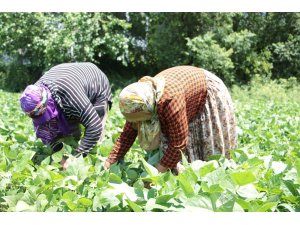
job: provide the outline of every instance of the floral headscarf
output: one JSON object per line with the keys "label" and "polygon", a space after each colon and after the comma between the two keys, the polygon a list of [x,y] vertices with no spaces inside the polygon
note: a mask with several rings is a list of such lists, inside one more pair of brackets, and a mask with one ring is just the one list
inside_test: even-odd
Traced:
{"label": "floral headscarf", "polygon": [[[146,76],[138,80],[140,81],[129,85],[122,90],[119,97],[119,106],[122,113],[128,121],[138,122],[138,135],[140,146],[144,149],[148,151],[158,148],[160,141],[160,124],[157,115],[156,108],[159,101],[163,93],[165,82],[163,78],[154,78]],[[139,118],[136,121],[135,118]]]}

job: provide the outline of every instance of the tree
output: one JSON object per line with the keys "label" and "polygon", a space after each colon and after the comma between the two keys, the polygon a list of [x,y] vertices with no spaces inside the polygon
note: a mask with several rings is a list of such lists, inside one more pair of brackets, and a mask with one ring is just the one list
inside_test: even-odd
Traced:
{"label": "tree", "polygon": [[234,18],[234,31],[240,31],[246,29],[253,33],[255,33],[257,37],[256,52],[263,52],[270,56],[270,61],[273,65],[272,74],[273,79],[274,78],[296,76],[299,78],[299,67],[300,61],[299,57],[300,51],[299,45],[300,23],[300,13],[280,13],[243,13],[237,14]]}
{"label": "tree", "polygon": [[25,85],[29,83],[30,81],[38,78],[41,70],[45,65],[43,58],[43,48],[39,44],[37,40],[46,38],[48,34],[48,30],[44,30],[45,18],[43,14],[39,13],[0,13],[0,28],[1,26],[0,35],[0,55],[2,58],[2,67],[3,73],[1,79],[2,86],[8,89],[16,91],[23,89]]}
{"label": "tree", "polygon": [[231,61],[230,57],[232,53],[232,49],[227,50],[223,47],[220,46],[214,38],[214,33],[209,32],[203,36],[199,36],[192,39],[187,38],[188,43],[187,44],[189,51],[188,53],[193,60],[193,65],[209,70],[214,73],[225,81],[225,83],[230,84],[234,81],[234,75],[233,70],[234,66],[232,61]]}
{"label": "tree", "polygon": [[2,87],[16,91],[20,91],[28,84],[33,82],[39,78],[43,72],[55,65],[60,63],[80,61],[90,61],[99,65],[104,68],[109,68],[118,63],[126,66],[128,62],[128,44],[129,40],[126,34],[126,30],[131,26],[125,20],[119,19],[115,16],[109,13],[0,13],[0,41],[2,44],[0,47],[0,54],[4,62],[1,68]]}
{"label": "tree", "polygon": [[187,38],[192,39],[200,35],[203,35],[208,32],[214,32],[218,30],[226,33],[230,31],[232,24],[232,16],[235,14],[229,13],[151,13],[149,16],[149,33],[147,37],[147,62],[155,71],[182,64],[187,64],[191,63],[190,60],[185,53],[188,51],[187,44]]}
{"label": "tree", "polygon": [[239,32],[234,32],[224,38],[224,42],[223,43],[227,49],[233,49],[233,54],[231,55],[231,59],[234,63],[234,67],[235,81],[241,82],[245,83],[250,81],[253,76],[256,75],[267,77],[271,77],[271,70],[273,66],[270,60],[271,55],[270,51],[265,50],[261,52],[257,49],[257,35],[247,30],[243,30]]}

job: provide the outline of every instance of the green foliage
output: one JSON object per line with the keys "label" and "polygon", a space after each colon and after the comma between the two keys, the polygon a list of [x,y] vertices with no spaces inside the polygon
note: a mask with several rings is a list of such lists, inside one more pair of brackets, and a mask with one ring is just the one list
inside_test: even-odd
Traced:
{"label": "green foliage", "polygon": [[[1,117],[0,124],[0,211],[71,212],[118,212],[167,211],[178,212],[182,211],[201,212],[211,211],[222,212],[257,212],[300,211],[300,154],[299,150],[300,124],[299,112],[300,100],[296,97],[300,91],[300,87],[295,78],[285,79],[275,81],[255,75],[249,86],[242,87],[234,86],[231,91],[235,106],[238,129],[238,149],[231,152],[232,159],[228,160],[222,157],[218,157],[206,162],[198,160],[188,164],[183,158],[184,171],[177,176],[169,172],[161,174],[153,167],[162,156],[160,151],[146,153],[135,143],[122,162],[115,164],[107,171],[103,170],[103,164],[116,139],[119,135],[125,122],[116,103],[109,113],[104,140],[95,147],[95,154],[90,154],[85,158],[76,158],[66,171],[62,171],[59,162],[62,152],[54,153],[35,138],[30,119],[24,115],[19,106],[18,101],[19,95],[6,92],[0,90]],[[71,143],[69,139],[65,144],[65,150],[69,152]],[[146,181],[151,183],[149,189],[143,187]],[[38,164],[34,163],[39,157],[43,157],[42,162]],[[117,93],[113,99],[117,103]]]}
{"label": "green foliage", "polygon": [[257,47],[258,53],[264,51],[269,51],[271,55],[268,61],[273,64],[272,75],[273,78],[287,78],[295,76],[299,79],[299,37],[300,13],[289,13],[285,12],[277,13],[267,13],[244,13],[236,14],[235,23],[235,31],[241,31],[246,29],[257,35]]}
{"label": "green foliage", "polygon": [[2,63],[1,64],[5,66],[2,70],[3,73],[1,77],[1,87],[5,88],[9,90],[18,91],[23,89],[29,81],[35,80],[41,74],[39,74],[45,66],[43,55],[43,46],[40,46],[37,40],[47,37],[48,31],[43,29],[44,23],[45,23],[44,16],[40,13],[0,13],[0,25],[1,29],[0,34],[0,55]]}
{"label": "green foliage", "polygon": [[205,33],[214,31],[219,29],[225,32],[232,22],[231,18],[235,14],[231,13],[148,13],[149,19],[147,42],[147,52],[146,57],[148,64],[152,67],[156,68],[155,72],[165,68],[182,64],[190,64],[190,60],[185,53],[188,49],[186,44],[187,42],[187,38],[192,39],[200,35],[204,35]]}
{"label": "green foliage", "polygon": [[226,84],[232,84],[238,82],[247,83],[257,74],[264,77],[270,77],[271,75],[272,63],[270,63],[271,53],[270,51],[265,50],[260,53],[257,53],[256,46],[257,39],[255,34],[245,30],[238,32],[233,32],[228,35],[224,33],[220,33],[220,31],[216,34],[210,32],[205,34],[204,36],[199,36],[192,39],[187,39],[188,41],[187,45],[189,50],[189,55],[192,59],[194,65],[201,67],[214,72],[224,80]]}
{"label": "green foliage", "polygon": [[234,66],[232,61],[230,57],[232,53],[232,49],[227,50],[219,45],[216,40],[214,40],[214,33],[208,33],[203,36],[199,36],[192,39],[187,38],[187,45],[189,49],[189,54],[193,59],[193,65],[212,71],[220,77],[227,83],[232,83],[234,80],[233,70]]}
{"label": "green foliage", "polygon": [[231,58],[234,64],[235,81],[249,82],[254,75],[258,74],[265,77],[270,77],[271,75],[272,64],[269,61],[271,55],[269,51],[263,51],[262,53],[258,53],[256,49],[257,39],[255,34],[250,32],[247,30],[243,30],[239,32],[234,32],[227,36],[224,41],[224,44],[227,49],[232,49],[233,53]]}
{"label": "green foliage", "polygon": [[130,25],[124,20],[119,19],[109,13],[0,13],[0,24],[1,28],[0,35],[0,56],[3,60],[4,68],[0,68],[1,76],[1,87],[15,91],[19,91],[25,88],[26,85],[37,80],[41,76],[43,72],[55,65],[61,63],[79,61],[89,61],[94,62],[104,68],[109,68],[109,64],[113,62],[127,65],[128,61],[128,45],[129,39],[125,34]]}
{"label": "green foliage", "polygon": [[280,78],[278,77],[287,78],[293,76],[297,77],[299,80],[300,76],[300,72],[299,74],[300,66],[300,37],[298,36],[293,36],[291,35],[286,42],[281,42],[273,43],[271,47],[270,48],[273,53],[272,56],[272,60],[275,66],[274,67],[273,73],[274,73],[273,77]]}
{"label": "green foliage", "polygon": [[106,13],[65,13],[63,14],[50,14],[47,18],[47,28],[50,32],[46,39],[40,40],[44,47],[45,58],[49,66],[66,61],[90,61],[101,65],[101,59],[104,57],[108,57],[127,64],[126,56],[128,53],[128,39],[123,32],[130,26],[126,21],[115,18],[114,16]]}
{"label": "green foliage", "polygon": [[7,89],[5,90],[17,91],[22,90],[26,85],[32,81],[32,79],[29,75],[30,73],[30,69],[28,65],[24,65],[17,61],[12,61],[7,65],[2,67],[2,72],[0,68],[0,87]]}
{"label": "green foliage", "polygon": [[257,74],[264,77],[281,78],[297,77],[299,81],[299,35],[300,13],[194,13],[190,12],[172,13],[138,13],[134,12],[126,13],[121,12],[115,13],[0,13],[0,87],[12,91],[19,91],[24,89],[29,83],[33,83],[49,68],[58,64],[68,62],[88,61],[93,62],[109,75],[113,74],[130,79],[147,75],[154,75],[166,68],[184,64],[193,64],[216,73],[228,84],[236,83],[247,83]]}

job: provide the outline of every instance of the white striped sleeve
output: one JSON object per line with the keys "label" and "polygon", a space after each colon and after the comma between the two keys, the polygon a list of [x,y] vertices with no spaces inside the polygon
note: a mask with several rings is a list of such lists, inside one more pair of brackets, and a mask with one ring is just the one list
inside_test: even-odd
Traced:
{"label": "white striped sleeve", "polygon": [[73,99],[72,100],[71,105],[75,105],[78,106],[78,110],[80,113],[79,121],[82,123],[85,128],[85,131],[84,136],[81,141],[79,146],[76,150],[77,153],[88,153],[95,146],[97,142],[100,138],[103,131],[102,129],[103,127],[101,123],[102,122],[97,112],[93,106],[85,95],[81,95],[80,97],[74,96],[70,97],[69,100]]}

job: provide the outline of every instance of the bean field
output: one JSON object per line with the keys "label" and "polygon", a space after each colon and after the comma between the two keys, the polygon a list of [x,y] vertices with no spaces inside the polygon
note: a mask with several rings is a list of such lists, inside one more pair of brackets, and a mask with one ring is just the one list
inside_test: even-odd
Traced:
{"label": "bean field", "polygon": [[[183,155],[182,161],[184,166],[183,172],[176,176],[169,172],[160,175],[153,166],[162,155],[159,151],[148,153],[142,150],[136,141],[122,163],[112,166],[109,171],[103,170],[103,163],[111,150],[114,142],[122,130],[124,120],[118,108],[118,94],[120,90],[114,92],[114,104],[112,109],[109,113],[104,140],[93,149],[93,153],[84,158],[75,159],[69,168],[65,171],[61,170],[59,162],[64,151],[71,151],[76,144],[73,140],[65,140],[63,150],[53,154],[50,148],[43,145],[41,141],[36,139],[30,119],[24,115],[19,106],[20,93],[11,93],[0,90],[0,211],[11,212],[31,211],[38,212],[140,212],[148,211],[159,212],[205,211],[226,212],[296,212],[300,210],[300,87],[295,80],[266,81],[255,79],[252,83],[244,87],[233,86],[230,90],[235,106],[238,125],[238,148],[231,152],[231,160],[226,159],[218,155],[212,156],[209,161],[195,161],[189,164]],[[151,182],[149,189],[144,187],[144,182]]]}

